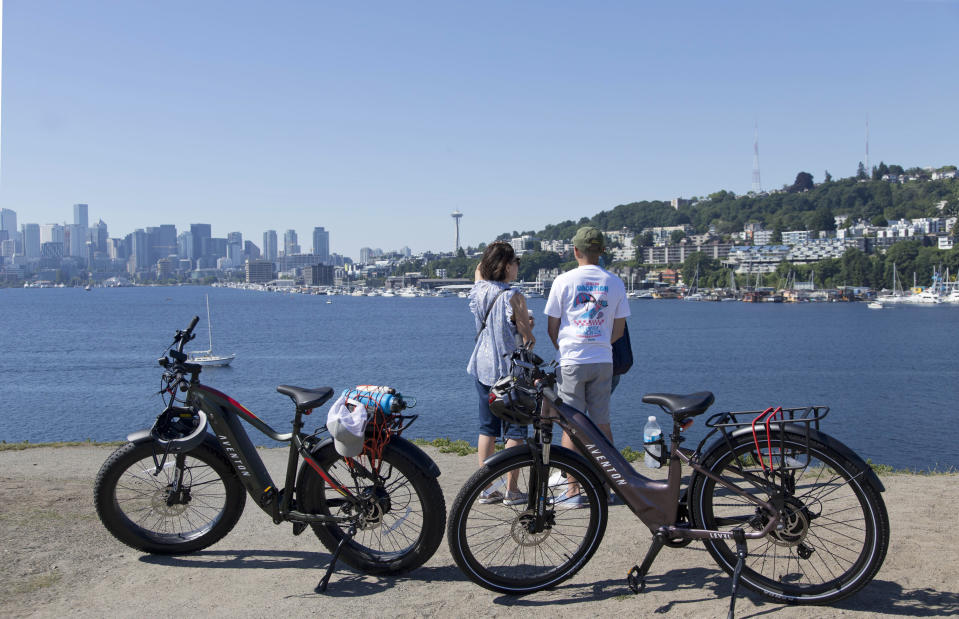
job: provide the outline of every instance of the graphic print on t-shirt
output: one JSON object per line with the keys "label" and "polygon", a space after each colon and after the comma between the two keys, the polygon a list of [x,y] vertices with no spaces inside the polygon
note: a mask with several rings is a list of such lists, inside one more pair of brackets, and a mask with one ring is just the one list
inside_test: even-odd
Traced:
{"label": "graphic print on t-shirt", "polygon": [[586,281],[576,286],[576,294],[573,301],[573,315],[572,322],[575,326],[577,336],[585,340],[591,340],[601,337],[602,329],[605,319],[603,310],[608,304],[606,299],[608,291],[608,286],[595,282]]}

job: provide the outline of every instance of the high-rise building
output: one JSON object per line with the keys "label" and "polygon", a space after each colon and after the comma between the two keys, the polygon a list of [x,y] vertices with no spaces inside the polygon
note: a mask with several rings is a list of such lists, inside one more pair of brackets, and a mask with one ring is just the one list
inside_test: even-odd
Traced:
{"label": "high-rise building", "polygon": [[243,254],[247,260],[256,260],[260,258],[261,254],[260,249],[251,241],[248,240],[244,242],[244,249]]}
{"label": "high-rise building", "polygon": [[39,224],[33,223],[22,224],[21,231],[22,252],[26,258],[39,258],[41,251],[41,234]]}
{"label": "high-rise building", "polygon": [[88,227],[88,204],[74,204],[73,207],[74,219],[73,224],[81,226],[85,229]]}
{"label": "high-rise building", "polygon": [[108,229],[106,225],[101,218],[96,225],[95,223],[88,231],[88,240],[94,244],[95,251],[106,253],[107,249]]}
{"label": "high-rise building", "polygon": [[278,256],[277,239],[277,234],[275,230],[267,230],[263,236],[263,259],[275,262]]}
{"label": "high-rise building", "polygon": [[289,229],[284,234],[284,251],[286,256],[301,254],[299,243],[297,241],[297,234],[295,230]]}
{"label": "high-rise building", "polygon": [[322,264],[329,264],[330,260],[330,255],[329,232],[322,227],[315,227],[313,231],[313,255],[317,257]]}
{"label": "high-rise building", "polygon": [[42,224],[40,227],[40,243],[64,243],[64,227],[59,224]]}
{"label": "high-rise building", "polygon": [[197,260],[207,255],[209,248],[209,240],[211,237],[211,224],[191,224],[190,231],[192,238],[192,248],[193,254],[185,257]]}
{"label": "high-rise building", "polygon": [[86,227],[78,224],[67,224],[64,228],[64,246],[66,255],[73,257],[79,257],[83,258],[87,257],[86,246]]}
{"label": "high-rise building", "polygon": [[2,208],[0,211],[0,231],[5,231],[8,233],[7,238],[13,240],[17,232],[17,217],[16,212],[10,209]]}
{"label": "high-rise building", "polygon": [[131,235],[131,245],[128,271],[131,273],[148,269],[152,266],[150,259],[149,237],[146,231],[142,229],[136,229]]}
{"label": "high-rise building", "polygon": [[193,245],[193,235],[189,232],[181,232],[177,238],[177,250],[178,256],[182,259],[191,260],[191,256],[194,256]]}
{"label": "high-rise building", "polygon": [[148,241],[150,248],[150,254],[149,258],[151,265],[161,258],[165,258],[178,253],[178,248],[177,233],[175,225],[170,224],[167,224],[156,227],[148,227],[146,231],[148,235]]}

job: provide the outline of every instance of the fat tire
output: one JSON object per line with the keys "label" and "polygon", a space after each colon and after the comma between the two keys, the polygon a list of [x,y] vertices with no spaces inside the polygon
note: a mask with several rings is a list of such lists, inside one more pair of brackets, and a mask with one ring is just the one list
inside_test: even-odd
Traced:
{"label": "fat tire", "polygon": [[[554,449],[550,457],[551,472],[558,470],[579,479],[582,495],[588,499],[588,508],[567,510],[551,508],[565,491],[554,491],[547,499],[556,522],[548,534],[563,537],[565,532],[560,526],[572,526],[571,520],[584,520],[575,536],[579,543],[572,541],[562,551],[566,558],[540,574],[531,576],[528,567],[486,565],[475,555],[487,554],[491,563],[494,557],[486,549],[498,543],[494,541],[475,541],[477,548],[470,546],[471,515],[484,522],[482,528],[492,530],[495,524],[485,524],[501,517],[502,549],[509,558],[519,553],[521,561],[528,557],[522,546],[538,547],[528,552],[535,560],[537,552],[544,562],[551,556],[560,556],[555,550],[544,545],[551,542],[548,537],[527,541],[526,532],[516,528],[528,505],[482,504],[477,502],[483,490],[510,471],[520,470],[518,484],[521,491],[527,492],[534,458],[527,447],[519,446],[512,457],[506,456],[491,465],[485,465],[475,472],[462,488],[453,503],[448,524],[448,543],[454,561],[468,578],[484,588],[507,594],[526,594],[552,587],[572,577],[587,563],[598,548],[605,532],[608,517],[607,496],[603,486],[585,462]],[[502,510],[499,517],[496,510]]]}
{"label": "fat tire", "polygon": [[[128,443],[115,450],[100,468],[94,486],[94,501],[97,514],[108,531],[124,544],[147,553],[170,555],[191,553],[214,544],[230,532],[240,518],[245,505],[246,493],[232,466],[221,451],[204,443],[186,454],[186,462],[196,486],[203,480],[203,496],[195,492],[183,513],[191,512],[194,518],[173,516],[157,511],[157,501],[164,489],[163,472],[157,477],[152,476],[155,443],[149,441],[142,443]],[[163,468],[169,471],[176,456],[170,453]],[[160,530],[161,525],[169,525],[169,530]],[[118,499],[118,487],[122,496]]]}
{"label": "fat tire", "polygon": [[[809,439],[810,467],[802,470],[794,494],[807,508],[795,504],[784,510],[802,522],[795,530],[802,531],[802,541],[797,543],[799,537],[773,533],[765,539],[748,541],[749,555],[740,580],[746,587],[778,601],[797,604],[830,604],[854,594],[871,581],[879,571],[888,548],[890,529],[888,514],[880,493],[869,481],[862,464],[852,461],[823,443]],[[731,530],[730,526],[717,527],[716,508],[732,516],[736,511],[747,515],[748,507],[740,508],[729,491],[703,475],[697,474],[692,482],[691,513],[695,528]],[[713,445],[702,459],[705,469],[753,490],[765,500],[778,490],[778,486],[766,490],[744,483],[733,462],[751,455],[750,466],[756,462],[754,439],[751,433],[730,439],[732,448],[722,439]],[[704,540],[706,548],[722,569],[731,575],[737,562],[732,541]],[[806,452],[805,436],[787,433],[782,444],[785,450],[799,454]],[[804,546],[813,553],[804,559],[799,551]],[[765,433],[758,433],[759,444],[764,445]],[[771,442],[777,447],[778,431]],[[744,522],[742,528],[748,531],[752,528]],[[717,500],[717,491],[725,498]]]}
{"label": "fat tire", "polygon": [[[381,473],[392,467],[387,485],[390,490],[391,511],[385,515],[380,524],[367,530],[360,529],[352,540],[346,540],[338,560],[364,573],[380,575],[405,573],[419,567],[433,556],[442,541],[446,516],[445,500],[438,480],[407,457],[399,450],[388,444],[382,454]],[[297,485],[297,506],[307,514],[342,515],[336,505],[331,506],[327,498],[335,495],[318,473],[304,464]],[[346,475],[345,461],[335,450],[332,444],[325,444],[314,456],[317,463],[340,483],[356,493],[358,488],[350,476]],[[348,525],[313,523],[312,528],[317,538],[332,554],[345,536]],[[370,481],[360,478],[359,488],[370,487]],[[384,547],[374,548],[369,544],[382,543]],[[387,538],[382,537],[385,529]]]}

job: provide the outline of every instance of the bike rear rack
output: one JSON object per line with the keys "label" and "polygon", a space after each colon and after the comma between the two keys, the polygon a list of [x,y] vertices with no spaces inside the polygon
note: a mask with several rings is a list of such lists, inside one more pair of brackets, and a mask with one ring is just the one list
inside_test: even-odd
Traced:
{"label": "bike rear rack", "polygon": [[[732,452],[732,433],[748,428],[752,434],[755,451],[750,460],[755,460],[755,466],[747,466],[754,463],[747,462],[743,472],[757,472],[768,473],[774,470],[781,472],[801,470],[807,468],[810,462],[809,449],[810,427],[819,432],[821,420],[826,417],[830,409],[826,406],[807,406],[790,408],[770,407],[762,411],[744,411],[719,413],[712,416],[705,422],[706,426],[722,433],[724,439]],[[784,448],[787,425],[794,433],[798,430],[804,445],[801,451],[795,449],[789,450]],[[705,442],[705,437],[697,452]]]}

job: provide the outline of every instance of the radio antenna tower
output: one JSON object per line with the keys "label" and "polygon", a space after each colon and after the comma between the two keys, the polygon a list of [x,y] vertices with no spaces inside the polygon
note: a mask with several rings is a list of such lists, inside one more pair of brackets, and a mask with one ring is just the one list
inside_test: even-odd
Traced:
{"label": "radio antenna tower", "polygon": [[754,156],[752,178],[752,191],[757,194],[762,192],[761,186],[759,162],[758,141],[758,121],[755,126],[754,141]]}
{"label": "radio antenna tower", "polygon": [[870,176],[872,172],[870,167],[869,160],[869,119],[867,113],[866,124],[866,129],[865,152],[865,166],[866,174]]}
{"label": "radio antenna tower", "polygon": [[459,229],[460,219],[462,218],[463,214],[456,209],[451,215],[455,222],[455,238],[454,253],[458,252],[460,248],[460,233]]}

